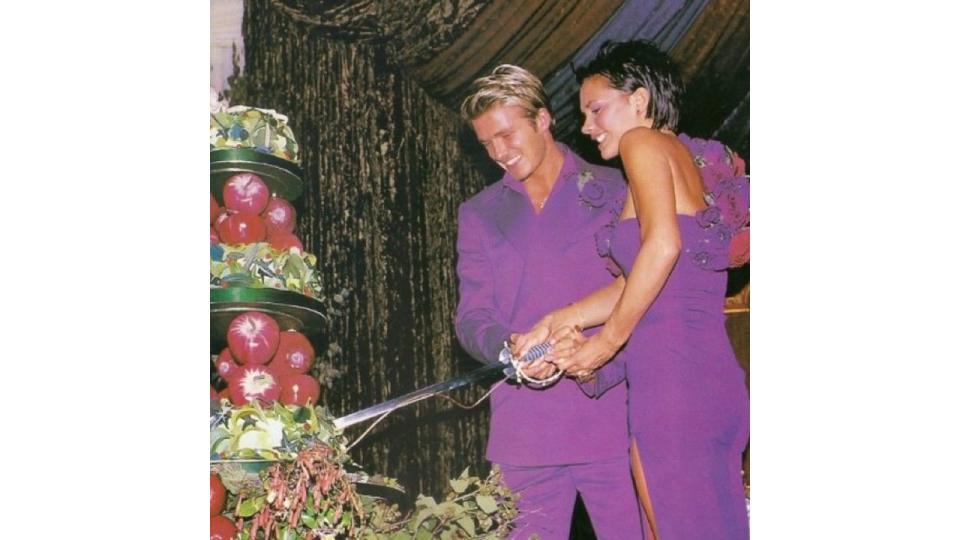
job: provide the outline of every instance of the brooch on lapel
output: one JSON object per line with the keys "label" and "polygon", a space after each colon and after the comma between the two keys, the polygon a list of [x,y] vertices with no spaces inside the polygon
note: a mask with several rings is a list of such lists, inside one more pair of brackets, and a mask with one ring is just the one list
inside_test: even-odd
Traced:
{"label": "brooch on lapel", "polygon": [[591,208],[598,208],[603,206],[606,202],[605,197],[606,193],[605,186],[598,181],[594,181],[594,177],[592,171],[581,171],[577,180],[577,186],[580,194],[579,196],[581,203]]}

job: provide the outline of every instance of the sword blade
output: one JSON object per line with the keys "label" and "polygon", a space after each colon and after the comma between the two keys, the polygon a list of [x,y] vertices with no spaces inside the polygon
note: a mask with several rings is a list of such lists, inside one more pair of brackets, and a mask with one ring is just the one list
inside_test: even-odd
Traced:
{"label": "sword blade", "polygon": [[431,385],[335,419],[334,423],[337,428],[342,429],[397,409],[432,397],[440,393],[449,391],[478,382],[494,374],[499,374],[501,378],[505,376],[513,376],[514,368],[509,365],[495,363],[476,369],[461,376]]}

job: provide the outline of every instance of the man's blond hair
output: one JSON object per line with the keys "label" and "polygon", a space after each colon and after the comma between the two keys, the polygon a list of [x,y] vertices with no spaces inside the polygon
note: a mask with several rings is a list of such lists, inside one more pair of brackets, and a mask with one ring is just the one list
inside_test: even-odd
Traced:
{"label": "man's blond hair", "polygon": [[528,118],[535,119],[540,108],[550,111],[545,90],[539,78],[523,68],[509,64],[502,64],[493,69],[490,75],[476,79],[471,85],[469,93],[460,106],[461,117],[469,123],[495,105],[511,105],[520,107]]}

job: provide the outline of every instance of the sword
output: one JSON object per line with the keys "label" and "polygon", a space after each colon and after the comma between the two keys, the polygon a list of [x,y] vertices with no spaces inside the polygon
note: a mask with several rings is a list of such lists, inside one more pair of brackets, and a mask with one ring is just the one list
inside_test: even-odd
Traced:
{"label": "sword", "polygon": [[[334,424],[339,430],[429,398],[441,393],[449,391],[478,382],[488,377],[492,374],[499,373],[501,377],[511,378],[516,374],[516,370],[510,362],[510,356],[509,349],[505,346],[499,357],[500,362],[487,365],[460,376],[436,383],[335,419]],[[548,345],[542,344],[531,348],[518,362],[523,363],[530,362],[546,354],[551,349]]]}

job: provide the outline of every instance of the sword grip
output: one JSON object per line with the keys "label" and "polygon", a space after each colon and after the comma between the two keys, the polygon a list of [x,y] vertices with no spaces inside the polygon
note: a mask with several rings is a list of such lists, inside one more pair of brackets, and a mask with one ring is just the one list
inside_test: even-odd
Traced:
{"label": "sword grip", "polygon": [[[524,356],[518,360],[518,363],[529,363],[547,354],[552,350],[552,346],[545,342],[530,348]],[[513,359],[508,343],[505,342],[503,348],[499,354],[499,362],[505,364],[511,364]]]}

